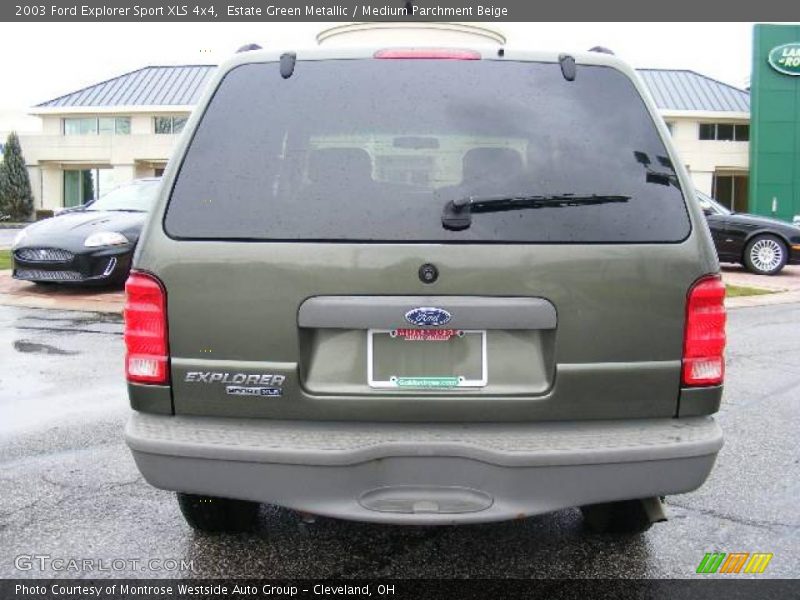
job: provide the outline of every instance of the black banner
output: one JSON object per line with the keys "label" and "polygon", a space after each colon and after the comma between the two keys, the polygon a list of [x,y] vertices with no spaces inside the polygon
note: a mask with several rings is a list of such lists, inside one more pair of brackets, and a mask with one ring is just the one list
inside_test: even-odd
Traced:
{"label": "black banner", "polygon": [[796,4],[785,0],[764,0],[746,3],[699,3],[692,0],[673,0],[661,3],[647,3],[636,0],[607,0],[603,2],[536,2],[524,0],[240,0],[143,0],[132,2],[128,0],[13,0],[0,3],[0,21],[67,22],[73,21],[98,22],[250,22],[331,21],[335,22],[364,21],[473,21],[479,22],[580,21],[786,21],[797,18]]}
{"label": "black banner", "polygon": [[351,600],[371,599],[418,600],[425,598],[448,600],[524,598],[551,599],[594,598],[652,600],[703,600],[734,599],[751,600],[797,598],[800,591],[800,580],[741,579],[737,577],[710,579],[700,576],[690,580],[633,580],[611,579],[587,580],[259,580],[0,580],[0,599],[5,600],[131,600],[169,600],[230,599],[234,600],[315,599],[347,598]]}

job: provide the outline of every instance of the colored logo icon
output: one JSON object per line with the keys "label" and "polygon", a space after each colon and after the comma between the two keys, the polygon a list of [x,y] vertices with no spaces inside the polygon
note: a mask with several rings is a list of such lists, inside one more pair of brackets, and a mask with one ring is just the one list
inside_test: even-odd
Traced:
{"label": "colored logo icon", "polygon": [[741,573],[758,574],[765,571],[773,556],[773,553],[733,553],[714,552],[710,553],[706,553],[697,568],[695,573],[702,574],[737,574]]}

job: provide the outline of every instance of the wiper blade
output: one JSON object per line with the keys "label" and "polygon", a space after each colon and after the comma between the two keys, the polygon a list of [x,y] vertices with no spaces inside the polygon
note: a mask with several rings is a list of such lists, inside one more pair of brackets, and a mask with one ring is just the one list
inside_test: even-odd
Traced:
{"label": "wiper blade", "polygon": [[631,196],[619,195],[578,195],[571,193],[549,195],[491,196],[470,196],[452,201],[454,208],[469,208],[471,212],[496,212],[506,210],[515,210],[521,208],[548,206],[562,206],[596,204],[601,204],[613,202],[627,202]]}
{"label": "wiper blade", "polygon": [[610,203],[623,203],[629,200],[631,196],[621,195],[601,195],[597,194],[581,195],[566,193],[565,194],[543,195],[495,196],[470,196],[450,201],[444,207],[442,217],[442,224],[445,229],[456,231],[464,230],[470,227],[472,213],[487,213],[526,209],[535,209],[549,207],[561,207],[595,205]]}

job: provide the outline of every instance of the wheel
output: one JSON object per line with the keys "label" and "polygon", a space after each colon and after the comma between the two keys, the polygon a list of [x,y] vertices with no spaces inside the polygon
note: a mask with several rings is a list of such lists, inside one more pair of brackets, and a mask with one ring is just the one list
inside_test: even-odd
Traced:
{"label": "wheel", "polygon": [[648,530],[652,525],[652,520],[646,509],[645,504],[640,500],[623,501],[583,506],[581,510],[584,520],[584,526],[589,530],[596,533],[641,533]]}
{"label": "wheel", "polygon": [[748,270],[757,274],[768,275],[774,275],[781,271],[786,264],[788,259],[788,254],[786,244],[776,236],[768,235],[759,235],[755,237],[747,244],[744,255],[744,263]]}
{"label": "wheel", "polygon": [[198,531],[219,533],[220,532],[236,533],[250,531],[253,527],[257,517],[260,505],[254,502],[181,493],[177,493],[178,504],[185,519],[190,526]]}

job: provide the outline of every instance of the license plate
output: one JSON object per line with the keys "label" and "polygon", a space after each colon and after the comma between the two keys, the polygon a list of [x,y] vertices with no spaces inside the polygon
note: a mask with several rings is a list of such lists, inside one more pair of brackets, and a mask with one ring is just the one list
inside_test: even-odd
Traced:
{"label": "license plate", "polygon": [[367,369],[369,386],[375,388],[420,389],[447,389],[469,387],[483,387],[487,385],[486,331],[480,330],[427,329],[395,329],[391,330],[367,330]]}

